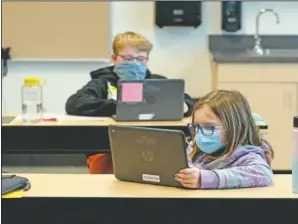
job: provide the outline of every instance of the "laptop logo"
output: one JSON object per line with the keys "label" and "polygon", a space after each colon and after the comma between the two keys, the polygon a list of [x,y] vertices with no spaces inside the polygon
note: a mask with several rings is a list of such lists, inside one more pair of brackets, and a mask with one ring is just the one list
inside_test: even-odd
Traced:
{"label": "laptop logo", "polygon": [[142,154],[143,159],[147,162],[152,162],[154,160],[154,156],[152,152],[150,150],[146,149],[145,149]]}
{"label": "laptop logo", "polygon": [[154,104],[156,102],[156,98],[153,96],[146,96],[145,98],[145,102],[149,104]]}

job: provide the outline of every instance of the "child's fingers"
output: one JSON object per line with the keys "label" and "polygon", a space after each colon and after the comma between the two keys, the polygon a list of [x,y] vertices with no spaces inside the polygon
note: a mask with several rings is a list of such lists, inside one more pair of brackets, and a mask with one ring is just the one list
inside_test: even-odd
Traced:
{"label": "child's fingers", "polygon": [[197,186],[192,183],[181,183],[184,187],[193,189],[197,188],[195,187]]}
{"label": "child's fingers", "polygon": [[179,177],[175,177],[175,179],[176,181],[181,183],[182,185],[185,184],[191,184],[193,181],[190,179],[184,179]]}
{"label": "child's fingers", "polygon": [[194,170],[192,166],[191,168],[187,168],[180,170],[180,172],[178,173],[185,174],[189,174],[194,172]]}
{"label": "child's fingers", "polygon": [[188,179],[193,178],[195,173],[194,172],[192,173],[182,173],[180,172],[175,175],[184,179]]}
{"label": "child's fingers", "polygon": [[176,181],[180,182],[181,184],[182,185],[187,188],[197,188],[196,182],[195,181],[191,179],[185,180],[186,179],[181,179],[177,178]]}

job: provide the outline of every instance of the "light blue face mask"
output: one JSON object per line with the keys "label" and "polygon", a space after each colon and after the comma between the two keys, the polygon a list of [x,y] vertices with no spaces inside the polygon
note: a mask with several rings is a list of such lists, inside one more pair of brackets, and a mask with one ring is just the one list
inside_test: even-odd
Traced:
{"label": "light blue face mask", "polygon": [[141,63],[132,61],[127,61],[129,62],[123,62],[116,65],[115,66],[113,71],[118,75],[120,79],[127,80],[141,80],[145,79],[147,71],[147,66]]}
{"label": "light blue face mask", "polygon": [[201,151],[207,154],[212,154],[218,151],[224,147],[225,147],[225,143],[224,145],[220,140],[220,136],[219,132],[215,130],[212,135],[208,136],[204,135],[200,129],[197,134],[195,136],[195,140],[196,144]]}

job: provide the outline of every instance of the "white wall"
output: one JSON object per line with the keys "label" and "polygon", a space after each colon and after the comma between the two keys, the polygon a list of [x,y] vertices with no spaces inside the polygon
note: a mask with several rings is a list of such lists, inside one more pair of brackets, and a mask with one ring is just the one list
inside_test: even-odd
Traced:
{"label": "white wall", "polygon": [[100,67],[104,67],[107,63],[91,62],[10,62],[8,66],[9,66],[8,76],[2,79],[2,113],[16,114],[21,112],[21,87],[23,83],[23,79],[28,76],[39,76],[41,79],[46,81],[46,85],[43,87],[44,99],[44,104],[46,112],[55,113],[64,113],[65,103],[68,97],[73,93],[80,88],[90,80],[89,72]]}
{"label": "white wall", "polygon": [[260,8],[270,8],[278,12],[280,16],[280,24],[276,26],[275,16],[269,13],[268,14],[264,14],[261,20],[260,27],[260,32],[263,34],[275,34],[294,35],[298,35],[298,23],[297,25],[298,17],[298,2],[293,2],[295,1],[289,2],[284,1],[274,2],[256,2],[250,1],[252,2],[245,2],[243,5],[244,10],[243,11],[243,29],[239,33],[251,34],[255,34],[255,18]]}
{"label": "white wall", "polygon": [[[206,4],[203,4],[203,9],[204,13],[202,25],[198,29],[190,28],[166,28],[160,29],[154,25],[154,2],[140,2],[112,2],[113,8],[112,15],[114,19],[112,23],[112,34],[115,35],[117,33],[129,30],[134,30],[145,35],[151,40],[155,47],[150,58],[149,66],[152,71],[172,78],[183,77],[186,81],[187,90],[191,95],[198,96],[210,90],[210,71],[208,57],[206,57],[207,53],[207,38],[208,28],[210,5]],[[205,85],[199,85],[200,81]]]}
{"label": "white wall", "polygon": [[[220,29],[219,10],[219,2],[208,2],[203,3],[203,23],[198,29],[190,28],[167,28],[159,29],[154,24],[154,2],[111,2],[112,8],[112,17],[111,32],[113,35],[119,32],[130,30],[134,30],[147,36],[154,43],[155,48],[152,53],[149,65],[153,72],[165,75],[171,78],[176,77],[181,77],[185,79],[187,92],[196,97],[210,91],[211,87],[211,76],[210,63],[207,49],[208,45],[207,40],[208,34],[213,33],[222,33]],[[20,87],[24,77],[30,75],[38,75],[47,79],[47,84],[44,91],[45,95],[44,104],[48,112],[64,113],[64,103],[68,96],[82,86],[90,79],[89,71],[105,65],[97,62],[11,62],[9,66],[9,75],[3,80],[4,98],[2,102],[4,108],[3,113],[20,113],[21,109],[20,100]],[[243,29],[238,33],[243,34],[253,34],[255,27],[255,16],[260,8],[272,8],[279,12],[281,17],[281,25],[275,26],[275,18],[269,14],[264,16],[261,26],[261,33],[272,34],[294,34],[298,35],[298,25],[294,22],[298,21],[298,2],[257,2],[253,1],[243,3]]]}

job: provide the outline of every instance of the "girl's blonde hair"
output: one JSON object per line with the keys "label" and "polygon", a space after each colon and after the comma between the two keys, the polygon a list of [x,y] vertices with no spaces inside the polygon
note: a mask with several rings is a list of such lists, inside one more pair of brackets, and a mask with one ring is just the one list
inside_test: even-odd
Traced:
{"label": "girl's blonde hair", "polygon": [[[208,106],[211,110],[221,121],[223,127],[226,131],[227,144],[222,154],[217,157],[209,156],[210,159],[215,159],[221,156],[225,155],[229,156],[236,148],[242,145],[249,145],[261,147],[265,152],[266,157],[269,164],[271,164],[274,154],[272,147],[266,140],[261,139],[259,134],[259,130],[253,118],[249,104],[247,100],[239,91],[220,90],[216,90],[209,93],[203,97],[199,99],[194,108],[192,115],[192,125],[194,121],[195,112],[200,109],[204,106]],[[195,135],[195,130],[191,130],[191,142],[193,149],[191,156],[193,159],[198,156],[202,154],[202,153],[197,146],[194,139]]]}

